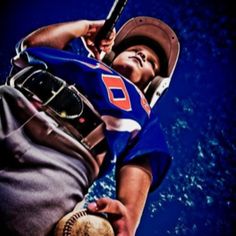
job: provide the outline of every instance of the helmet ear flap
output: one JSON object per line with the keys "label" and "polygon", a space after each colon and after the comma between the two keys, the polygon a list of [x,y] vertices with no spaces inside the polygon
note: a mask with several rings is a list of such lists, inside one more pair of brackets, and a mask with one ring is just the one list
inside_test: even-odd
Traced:
{"label": "helmet ear flap", "polygon": [[104,63],[109,66],[111,66],[112,63],[116,55],[114,51],[112,51],[110,52],[105,54],[105,55],[102,60],[103,62]]}
{"label": "helmet ear flap", "polygon": [[170,82],[170,77],[162,77],[158,75],[154,78],[145,90],[145,96],[147,100],[151,107],[153,107],[162,94],[164,93],[169,86]]}

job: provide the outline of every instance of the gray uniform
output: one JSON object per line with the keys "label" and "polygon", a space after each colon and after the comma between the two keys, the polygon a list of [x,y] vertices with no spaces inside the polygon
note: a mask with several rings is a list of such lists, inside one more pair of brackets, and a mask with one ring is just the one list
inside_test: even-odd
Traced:
{"label": "gray uniform", "polygon": [[51,233],[55,224],[60,218],[73,209],[76,203],[82,200],[88,189],[95,177],[94,162],[91,157],[76,140],[72,138],[60,129],[54,121],[44,113],[39,111],[18,91],[12,87],[2,86],[0,88],[0,235],[46,235]]}

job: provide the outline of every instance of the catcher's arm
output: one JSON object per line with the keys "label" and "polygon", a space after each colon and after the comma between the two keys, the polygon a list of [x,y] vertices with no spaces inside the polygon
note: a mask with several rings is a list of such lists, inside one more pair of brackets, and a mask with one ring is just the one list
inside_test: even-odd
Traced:
{"label": "catcher's arm", "polygon": [[[97,34],[104,24],[104,20],[91,21],[87,20],[79,20],[77,21],[54,24],[40,28],[36,30],[27,36],[22,40],[20,51],[22,51],[28,47],[43,46],[55,48],[60,49],[64,49],[70,41],[76,38],[82,37],[86,47],[89,51],[93,53],[96,58],[99,59],[99,54],[98,50],[95,46],[94,42]],[[113,31],[108,38],[104,39],[99,42],[99,49],[105,52],[109,52],[113,44],[115,36],[115,31]]]}
{"label": "catcher's arm", "polygon": [[147,160],[146,163],[142,158],[142,163],[131,163],[122,167],[119,171],[117,178],[117,201],[109,198],[103,198],[99,199],[92,203],[88,205],[88,209],[92,212],[106,212],[117,236],[134,236],[140,221],[144,207],[152,180],[151,171]]}

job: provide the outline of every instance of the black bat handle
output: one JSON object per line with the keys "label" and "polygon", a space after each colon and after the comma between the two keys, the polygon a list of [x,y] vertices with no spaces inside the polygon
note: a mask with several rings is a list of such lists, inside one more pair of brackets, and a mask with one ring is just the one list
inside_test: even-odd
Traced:
{"label": "black bat handle", "polygon": [[99,45],[102,39],[104,39],[109,38],[110,34],[111,34],[113,29],[123,10],[128,0],[115,0],[115,1],[108,15],[104,24],[97,34],[95,40],[95,45],[99,50]]}

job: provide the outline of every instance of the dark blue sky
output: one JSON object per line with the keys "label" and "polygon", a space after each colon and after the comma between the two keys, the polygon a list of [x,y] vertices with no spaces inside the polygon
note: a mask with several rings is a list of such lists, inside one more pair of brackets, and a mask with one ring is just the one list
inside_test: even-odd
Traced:
{"label": "dark blue sky", "polygon": [[[117,25],[117,29],[128,19],[135,16],[144,15],[156,17],[168,23],[177,32],[181,45],[180,58],[173,77],[171,87],[159,104],[159,113],[161,125],[164,131],[171,152],[174,157],[174,161],[167,177],[158,190],[150,196],[140,228],[137,235],[164,236],[180,235],[197,236],[201,235],[228,236],[233,235],[233,220],[235,223],[235,185],[236,175],[235,170],[236,164],[235,155],[236,151],[235,112],[234,104],[236,99],[235,86],[236,60],[235,56],[236,36],[236,17],[233,1],[205,0],[176,0],[129,0],[126,9]],[[33,30],[41,26],[58,22],[80,19],[101,19],[105,18],[112,4],[112,0],[79,0],[50,1],[40,0],[31,1],[23,0],[19,1],[7,0],[0,2],[0,81],[3,83],[10,68],[10,59],[14,54],[14,46],[16,42]]]}

